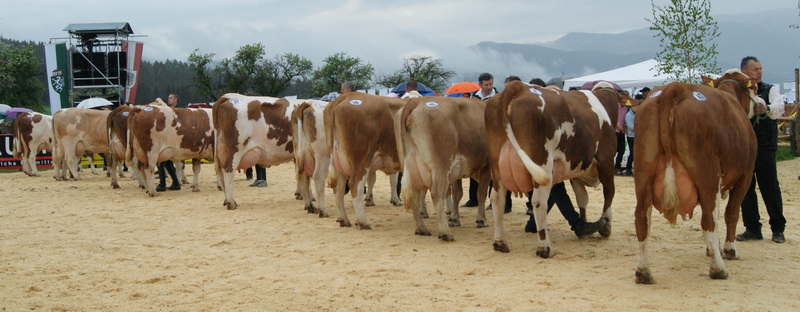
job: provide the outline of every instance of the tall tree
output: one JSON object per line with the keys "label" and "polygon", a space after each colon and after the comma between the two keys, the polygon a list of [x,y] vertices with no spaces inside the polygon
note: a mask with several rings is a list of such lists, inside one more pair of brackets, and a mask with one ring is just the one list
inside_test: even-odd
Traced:
{"label": "tall tree", "polygon": [[311,61],[301,56],[291,53],[287,53],[280,56],[276,56],[274,60],[261,60],[252,81],[252,87],[255,92],[260,95],[279,96],[289,87],[296,78],[305,78],[312,72],[313,66]]}
{"label": "tall tree", "polygon": [[37,75],[41,74],[38,69],[39,65],[39,61],[35,55],[33,46],[11,46],[8,42],[0,41],[0,75],[0,103],[4,103],[14,106],[26,107],[38,111],[42,112],[46,111],[42,101],[41,101],[43,90],[42,84],[37,80]]}
{"label": "tall tree", "polygon": [[231,92],[246,93],[253,90],[249,83],[255,76],[259,62],[263,57],[265,53],[265,47],[260,43],[250,45],[241,46],[233,58],[227,59],[223,59],[217,69],[221,74],[224,81],[225,88],[227,92]]}
{"label": "tall tree", "polygon": [[202,54],[199,49],[195,49],[188,58],[189,65],[192,69],[194,73],[193,81],[200,94],[207,98],[208,101],[215,101],[218,97],[222,95],[222,87],[219,79],[213,79],[213,73],[215,70],[210,69],[208,65],[213,61],[214,53]]}
{"label": "tall tree", "polygon": [[389,75],[377,79],[376,83],[390,88],[406,81],[413,80],[417,82],[422,83],[436,91],[442,91],[446,89],[448,80],[455,75],[455,72],[444,67],[440,60],[429,56],[411,56],[404,59],[403,68]]}
{"label": "tall tree", "polygon": [[651,0],[653,19],[644,18],[653,25],[649,29],[656,31],[655,37],[659,39],[661,51],[656,54],[656,59],[660,61],[656,68],[659,73],[671,75],[678,81],[691,82],[698,82],[700,73],[711,73],[720,72],[716,61],[717,55],[717,44],[713,41],[719,37],[717,24],[710,15],[711,7],[710,0],[670,0],[670,6],[658,6]]}
{"label": "tall tree", "polygon": [[323,59],[324,65],[313,72],[311,88],[312,96],[320,96],[330,92],[339,91],[342,83],[346,81],[353,81],[355,85],[356,89],[367,89],[374,73],[374,67],[369,63],[363,62],[360,58],[348,56],[346,52],[340,52]]}

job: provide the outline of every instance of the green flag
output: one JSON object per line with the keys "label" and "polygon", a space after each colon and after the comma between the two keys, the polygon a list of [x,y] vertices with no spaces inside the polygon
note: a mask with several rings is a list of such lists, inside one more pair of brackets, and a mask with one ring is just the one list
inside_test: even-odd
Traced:
{"label": "green flag", "polygon": [[48,86],[50,102],[51,115],[61,108],[73,107],[68,99],[71,87],[69,71],[69,67],[67,62],[69,54],[65,43],[58,43],[56,44],[47,44],[45,47],[45,52],[48,82]]}

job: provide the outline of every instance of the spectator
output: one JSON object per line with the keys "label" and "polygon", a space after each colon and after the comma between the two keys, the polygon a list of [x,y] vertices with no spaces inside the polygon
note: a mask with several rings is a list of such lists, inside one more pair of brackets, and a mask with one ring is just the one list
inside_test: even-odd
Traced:
{"label": "spectator", "polygon": [[[180,190],[181,188],[180,180],[178,179],[173,162],[170,160],[165,160],[158,165],[159,183],[156,188],[156,192],[163,192],[167,190]],[[168,98],[168,106],[173,109],[177,106],[179,98],[177,94],[170,94]],[[171,176],[172,182],[171,186],[167,188],[166,185],[166,172]]]}

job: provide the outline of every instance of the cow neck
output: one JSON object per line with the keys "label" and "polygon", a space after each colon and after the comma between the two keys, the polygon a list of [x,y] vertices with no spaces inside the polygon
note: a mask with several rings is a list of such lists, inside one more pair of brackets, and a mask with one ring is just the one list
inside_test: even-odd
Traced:
{"label": "cow neck", "polygon": [[[714,85],[718,90],[721,85],[727,82],[732,82],[736,84],[741,92],[745,94],[749,99],[752,103],[758,103],[750,94],[747,90],[739,81],[732,79],[725,79]],[[757,114],[753,111],[753,116],[754,124],[758,124],[762,120],[768,118],[766,114],[762,115]],[[755,109],[755,105],[754,107],[750,109]]]}

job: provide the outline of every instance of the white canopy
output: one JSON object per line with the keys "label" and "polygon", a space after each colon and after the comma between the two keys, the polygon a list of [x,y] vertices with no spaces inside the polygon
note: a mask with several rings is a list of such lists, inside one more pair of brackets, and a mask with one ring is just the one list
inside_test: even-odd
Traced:
{"label": "white canopy", "polygon": [[655,68],[658,63],[654,58],[646,61],[615,69],[603,72],[581,77],[566,80],[563,89],[567,89],[571,87],[581,87],[584,83],[599,80],[604,80],[616,83],[623,89],[634,88],[652,87],[667,84],[675,80],[665,74],[659,75]]}

